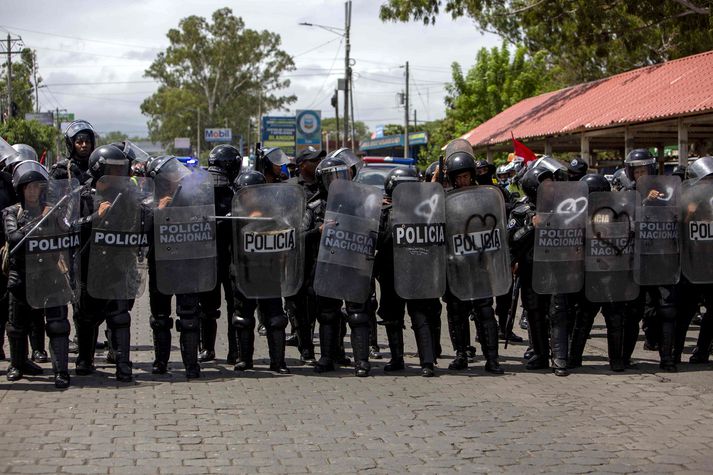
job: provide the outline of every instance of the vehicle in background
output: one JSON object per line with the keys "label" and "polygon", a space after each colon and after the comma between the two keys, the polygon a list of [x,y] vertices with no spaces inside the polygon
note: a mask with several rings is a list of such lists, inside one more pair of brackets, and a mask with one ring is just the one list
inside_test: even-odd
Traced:
{"label": "vehicle in background", "polygon": [[356,182],[374,186],[378,188],[383,192],[385,179],[390,171],[397,167],[415,168],[416,160],[412,158],[384,157],[367,157],[363,158],[364,165],[357,173],[355,180]]}

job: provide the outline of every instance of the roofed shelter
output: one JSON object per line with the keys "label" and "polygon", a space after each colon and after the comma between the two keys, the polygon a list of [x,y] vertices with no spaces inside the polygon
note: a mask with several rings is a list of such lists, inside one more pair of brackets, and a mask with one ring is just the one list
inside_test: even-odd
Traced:
{"label": "roofed shelter", "polygon": [[605,166],[613,163],[598,163],[595,156],[597,151],[617,151],[622,160],[631,149],[657,147],[660,162],[664,159],[664,146],[677,145],[679,152],[679,164],[686,165],[689,154],[689,143],[698,155],[713,154],[713,51],[641,68],[592,82],[580,84],[526,99],[514,105],[462,136],[471,143],[476,153],[486,153],[490,162],[494,151],[512,151],[511,133],[534,151],[550,155],[557,152],[578,152],[592,167]]}

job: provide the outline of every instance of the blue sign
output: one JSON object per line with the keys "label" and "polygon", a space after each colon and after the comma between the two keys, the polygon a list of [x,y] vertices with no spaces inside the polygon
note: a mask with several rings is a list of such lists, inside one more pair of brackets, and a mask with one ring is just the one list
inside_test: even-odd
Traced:
{"label": "blue sign", "polygon": [[385,137],[384,136],[384,125],[377,125],[376,127],[375,125],[375,130],[374,134],[372,138],[376,139]]}
{"label": "blue sign", "polygon": [[230,143],[232,140],[232,130],[228,128],[205,128],[204,131],[204,140],[207,142],[215,142]]}
{"label": "blue sign", "polygon": [[309,110],[298,110],[296,116],[296,133],[295,140],[298,153],[309,146],[319,149],[321,148],[321,111]]}
{"label": "blue sign", "polygon": [[261,134],[262,144],[264,148],[280,147],[287,155],[295,156],[295,117],[287,116],[263,116],[262,121]]}
{"label": "blue sign", "polygon": [[[375,139],[369,140],[365,140],[361,142],[360,149],[364,151],[387,148],[400,147],[404,147],[404,140],[403,133],[399,135],[390,135]],[[426,145],[428,142],[427,132],[414,132],[409,134],[409,146],[422,145]]]}

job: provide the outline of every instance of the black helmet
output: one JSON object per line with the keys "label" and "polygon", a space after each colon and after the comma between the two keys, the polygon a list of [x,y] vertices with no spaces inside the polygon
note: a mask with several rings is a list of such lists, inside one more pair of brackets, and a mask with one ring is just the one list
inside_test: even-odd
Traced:
{"label": "black helmet", "polygon": [[634,173],[634,169],[640,167],[646,167],[648,175],[656,175],[656,160],[655,158],[648,149],[635,149],[628,154],[624,162],[625,172],[630,181],[635,181]]}
{"label": "black helmet", "polygon": [[7,171],[12,174],[16,165],[25,160],[38,161],[37,154],[33,147],[25,144],[15,144],[11,147],[18,153],[14,156],[10,157],[5,160],[5,166],[7,167]]}
{"label": "black helmet", "polygon": [[693,184],[706,177],[713,175],[713,157],[709,156],[705,156],[697,159],[686,168],[686,178]]}
{"label": "black helmet", "polygon": [[577,157],[572,159],[567,166],[568,173],[571,181],[579,180],[587,174],[588,168],[588,164],[581,157]]}
{"label": "black helmet", "polygon": [[520,185],[523,191],[532,203],[536,203],[537,193],[540,184],[547,179],[554,180],[554,172],[548,168],[535,166],[527,170],[520,181]]}
{"label": "black helmet", "polygon": [[532,168],[536,168],[546,170],[552,173],[551,179],[555,181],[568,181],[569,179],[568,171],[566,166],[558,160],[548,156],[542,156],[534,162]]}
{"label": "black helmet", "polygon": [[591,174],[586,174],[578,180],[586,183],[590,194],[594,192],[604,192],[611,191],[611,186],[609,182],[604,175],[599,174],[595,173],[589,173]]}
{"label": "black helmet", "polygon": [[625,191],[634,189],[633,183],[628,177],[624,168],[616,170],[612,176],[612,186],[615,190],[620,191]]}
{"label": "black helmet", "polygon": [[471,178],[471,184],[475,184],[476,164],[472,155],[466,152],[455,152],[448,157],[445,163],[445,168],[448,180],[451,186],[455,187],[455,176],[463,172],[470,172]]}
{"label": "black helmet", "polygon": [[258,171],[252,170],[246,170],[239,175],[234,181],[233,186],[236,191],[241,189],[247,186],[257,185],[266,183],[266,179],[264,175]]}
{"label": "black helmet", "polygon": [[217,146],[212,149],[209,155],[208,162],[209,166],[219,168],[225,171],[231,181],[240,174],[242,163],[242,157],[238,149],[231,145],[223,144]]}
{"label": "black helmet", "polygon": [[15,167],[12,178],[13,187],[18,194],[20,194],[22,186],[32,182],[39,181],[47,182],[49,178],[48,172],[44,166],[36,161],[30,160],[26,160],[18,163]]}
{"label": "black helmet", "polygon": [[[128,176],[129,172],[130,164],[129,160],[122,150],[113,145],[104,145],[95,149],[91,154],[89,158],[89,172],[96,181],[104,175]],[[117,167],[112,173],[108,173],[107,167]]]}
{"label": "black helmet", "polygon": [[350,168],[346,162],[341,158],[328,157],[322,160],[315,169],[315,176],[318,183],[323,192],[327,193],[332,182],[339,179],[346,180],[351,180],[351,175]]}
{"label": "black helmet", "polygon": [[681,165],[677,165],[673,168],[672,172],[672,176],[674,176],[678,177],[681,181],[685,180],[686,176],[686,168],[688,167]]}
{"label": "black helmet", "polygon": [[5,167],[7,163],[7,160],[13,160],[19,156],[18,152],[7,142],[0,136],[0,166]]}
{"label": "black helmet", "polygon": [[477,183],[480,185],[492,185],[493,183],[492,179],[494,172],[494,170],[490,163],[485,160],[476,160],[475,162],[476,174],[475,178]]}
{"label": "black helmet", "polygon": [[363,165],[363,160],[356,155],[351,149],[347,148],[341,148],[334,151],[327,155],[327,158],[338,158],[344,161],[351,170],[351,178],[354,179],[358,171]]}
{"label": "black helmet", "polygon": [[408,167],[397,167],[390,171],[385,178],[384,187],[386,195],[390,197],[392,196],[394,190],[399,183],[406,182],[420,182],[419,173],[415,168]]}
{"label": "black helmet", "polygon": [[68,125],[64,132],[65,144],[68,152],[68,156],[71,157],[74,155],[74,143],[80,134],[86,134],[91,142],[91,149],[94,150],[96,143],[96,135],[92,126],[89,122],[82,120],[75,120]]}
{"label": "black helmet", "polygon": [[426,169],[424,173],[425,181],[427,182],[431,182],[435,173],[436,168],[438,167],[438,162],[432,162]]}

